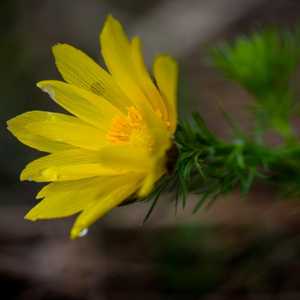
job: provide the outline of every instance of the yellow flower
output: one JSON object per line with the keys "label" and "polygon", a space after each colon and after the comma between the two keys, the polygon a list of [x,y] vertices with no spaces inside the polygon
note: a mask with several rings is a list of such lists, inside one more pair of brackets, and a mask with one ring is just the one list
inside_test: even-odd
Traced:
{"label": "yellow flower", "polygon": [[71,238],[77,238],[93,223],[110,210],[132,196],[142,199],[150,193],[156,181],[166,173],[167,152],[171,145],[177,122],[177,112],[176,101],[178,69],[174,60],[168,56],[162,55],[155,59],[153,70],[155,85],[145,66],[141,51],[141,43],[138,36],[129,41],[120,23],[109,15],[100,36],[101,52],[109,72],[107,72],[82,52],[66,44],[58,44],[52,48],[57,67],[65,82],[51,80],[39,82],[38,87],[49,94],[54,101],[73,115],[68,115],[59,113],[38,111],[27,112],[8,121],[8,128],[22,143],[49,154],[28,164],[20,176],[21,180],[27,180],[39,182],[50,182],[37,194],[37,199],[43,199],[24,218],[31,220],[46,219],[64,217],[79,213],[71,231]]}

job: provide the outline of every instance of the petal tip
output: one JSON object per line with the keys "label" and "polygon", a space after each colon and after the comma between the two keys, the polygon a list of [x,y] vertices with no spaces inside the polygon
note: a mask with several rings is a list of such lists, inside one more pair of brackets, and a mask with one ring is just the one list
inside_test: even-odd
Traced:
{"label": "petal tip", "polygon": [[61,54],[65,51],[71,50],[71,51],[75,49],[76,50],[74,47],[68,44],[64,43],[57,43],[52,46],[52,52],[56,60],[57,59],[58,59],[60,55]]}
{"label": "petal tip", "polygon": [[13,133],[13,129],[14,119],[16,118],[13,118],[6,121],[6,129],[12,133]]}
{"label": "petal tip", "polygon": [[36,84],[38,88],[42,89],[41,90],[49,95],[51,99],[55,100],[55,92],[54,90],[49,83],[46,82],[48,81],[41,81]]}
{"label": "petal tip", "polygon": [[73,226],[72,230],[71,228],[70,237],[73,241],[74,240],[82,236],[82,231],[84,230],[81,226],[75,225],[77,226]]}
{"label": "petal tip", "polygon": [[106,18],[101,32],[100,37],[104,37],[102,36],[106,33],[113,31],[117,28],[119,29],[121,28],[122,30],[122,26],[120,22],[111,14],[109,14]]}
{"label": "petal tip", "polygon": [[38,215],[34,213],[33,209],[29,211],[24,217],[25,220],[33,221],[33,222],[38,220]]}
{"label": "petal tip", "polygon": [[110,13],[105,19],[102,29],[100,33],[100,38],[102,38],[105,33],[111,25],[113,21],[113,17]]}
{"label": "petal tip", "polygon": [[58,53],[64,46],[65,45],[61,43],[57,43],[53,45],[51,49],[53,54],[55,58],[57,57]]}
{"label": "petal tip", "polygon": [[57,43],[52,46],[52,50],[56,50],[62,47],[64,47],[68,46],[68,44],[57,42],[59,43]]}
{"label": "petal tip", "polygon": [[105,23],[110,22],[116,21],[116,20],[113,16],[112,14],[108,14],[106,18]]}
{"label": "petal tip", "polygon": [[21,181],[25,181],[26,179],[26,175],[25,177],[22,171],[19,177],[20,182]]}
{"label": "petal tip", "polygon": [[27,173],[27,169],[25,168],[20,174],[19,179],[20,181],[24,181],[28,180],[29,181],[33,181],[31,177],[29,177]]}
{"label": "petal tip", "polygon": [[160,54],[155,57],[154,64],[170,64],[177,68],[178,66],[178,64],[176,60],[171,56],[167,54]]}

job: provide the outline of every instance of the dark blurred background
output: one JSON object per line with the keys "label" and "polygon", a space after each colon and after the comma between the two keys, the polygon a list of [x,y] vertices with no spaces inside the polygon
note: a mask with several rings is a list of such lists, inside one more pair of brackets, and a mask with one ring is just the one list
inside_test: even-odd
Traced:
{"label": "dark blurred background", "polygon": [[192,211],[194,200],[190,197],[188,207],[175,213],[174,208],[167,197],[161,199],[148,223],[141,225],[149,204],[140,203],[116,209],[92,227],[88,235],[78,241],[69,241],[68,234],[73,219],[31,223],[23,220],[23,216],[35,203],[34,197],[40,187],[33,183],[19,183],[18,175],[26,163],[42,154],[23,146],[5,130],[5,121],[23,112],[34,109],[55,111],[60,109],[34,86],[38,80],[59,78],[51,54],[51,46],[58,42],[66,42],[80,48],[102,63],[99,52],[98,34],[107,14],[111,13],[123,23],[129,34],[139,34],[143,40],[146,59],[149,64],[156,52],[167,52],[180,61],[180,108],[182,116],[186,116],[191,109],[199,111],[212,129],[221,136],[227,137],[228,130],[219,108],[220,103],[247,129],[250,123],[247,108],[251,98],[241,88],[226,80],[211,67],[208,55],[209,48],[223,41],[258,30],[270,25],[289,29],[300,22],[300,0],[132,0],[0,0],[0,121],[0,281],[1,299],[57,300],[62,299],[92,300],[97,299],[203,299],[211,300],[228,299],[300,299],[300,208],[297,201],[283,201],[270,190],[257,186],[245,200],[240,198],[238,193],[224,197],[208,210],[203,210],[193,216]]}

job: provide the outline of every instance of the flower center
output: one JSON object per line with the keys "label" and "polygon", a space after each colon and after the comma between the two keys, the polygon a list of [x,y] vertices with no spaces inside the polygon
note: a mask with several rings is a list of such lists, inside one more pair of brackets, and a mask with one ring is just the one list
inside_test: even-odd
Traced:
{"label": "flower center", "polygon": [[107,139],[110,143],[115,144],[125,144],[130,142],[134,144],[139,145],[146,146],[151,148],[152,140],[150,136],[147,131],[144,121],[141,115],[138,110],[134,107],[129,107],[127,116],[120,116],[113,118],[112,125],[110,129],[107,134]]}

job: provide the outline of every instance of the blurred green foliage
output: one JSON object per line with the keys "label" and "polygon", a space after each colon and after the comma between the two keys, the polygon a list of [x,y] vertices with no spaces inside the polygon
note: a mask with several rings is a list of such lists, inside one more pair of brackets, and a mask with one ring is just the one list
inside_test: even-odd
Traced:
{"label": "blurred green foliage", "polygon": [[218,48],[212,49],[212,56],[215,67],[223,72],[225,75],[239,83],[257,97],[260,101],[264,101],[264,96],[270,94],[275,94],[282,89],[286,89],[289,85],[291,76],[298,66],[300,57],[300,31],[290,32],[280,32],[273,30],[265,30],[265,31],[251,35],[253,36],[238,38],[233,44],[226,44]]}
{"label": "blurred green foliage", "polygon": [[252,107],[256,118],[257,126],[257,133],[261,134],[266,130],[270,128],[274,129],[284,137],[290,139],[293,134],[293,130],[290,125],[290,119],[294,114],[299,112],[299,105],[295,100],[294,90],[291,84],[291,80],[300,62],[300,30],[288,31],[280,31],[273,29],[268,29],[259,33],[255,33],[251,36],[238,38],[235,42],[227,44],[212,50],[212,59],[214,66],[224,74],[224,76],[238,83],[252,94],[255,100]]}

